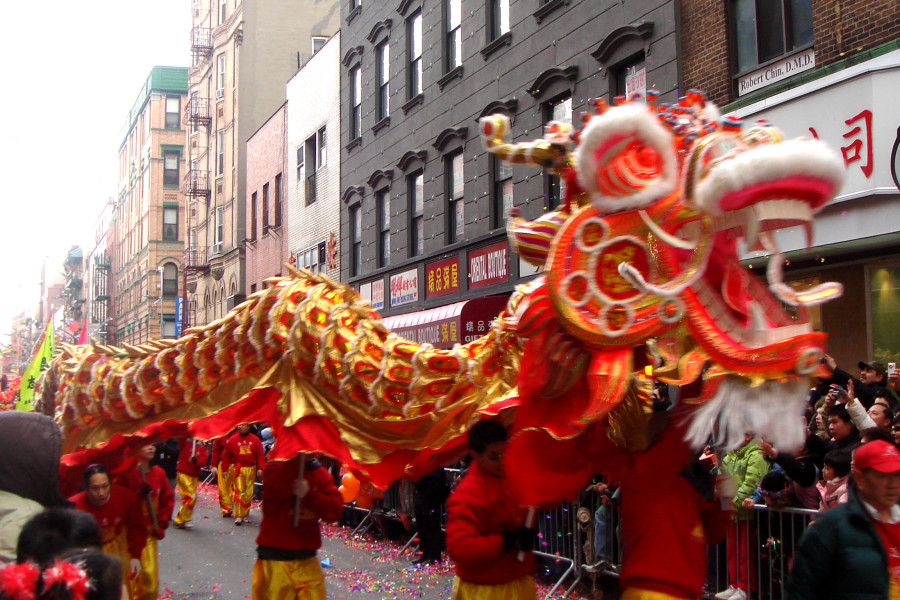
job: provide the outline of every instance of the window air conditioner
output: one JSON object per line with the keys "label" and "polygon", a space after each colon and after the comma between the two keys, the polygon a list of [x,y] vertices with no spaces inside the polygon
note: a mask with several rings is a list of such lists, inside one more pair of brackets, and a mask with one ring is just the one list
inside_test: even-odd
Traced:
{"label": "window air conditioner", "polygon": [[221,254],[223,245],[221,241],[218,243],[214,244],[212,250],[213,254]]}
{"label": "window air conditioner", "polygon": [[224,96],[224,88],[220,88],[216,89],[216,99],[222,99]]}

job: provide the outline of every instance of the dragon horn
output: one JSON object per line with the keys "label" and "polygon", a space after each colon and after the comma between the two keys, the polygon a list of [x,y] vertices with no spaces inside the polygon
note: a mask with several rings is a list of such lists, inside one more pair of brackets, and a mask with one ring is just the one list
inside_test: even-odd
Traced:
{"label": "dragon horn", "polygon": [[510,130],[510,123],[508,118],[500,113],[480,118],[481,139],[487,151],[508,163],[523,164],[545,167],[553,167],[560,166],[566,162],[569,152],[570,142],[562,141],[553,141],[545,139],[517,144],[510,144],[505,139]]}

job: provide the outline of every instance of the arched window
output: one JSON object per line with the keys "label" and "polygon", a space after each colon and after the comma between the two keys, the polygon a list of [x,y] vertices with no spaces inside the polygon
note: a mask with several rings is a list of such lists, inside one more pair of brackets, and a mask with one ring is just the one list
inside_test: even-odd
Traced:
{"label": "arched window", "polygon": [[177,266],[173,263],[167,263],[163,266],[162,289],[162,295],[165,297],[173,297],[178,295],[178,271]]}
{"label": "arched window", "polygon": [[208,291],[205,295],[204,304],[204,325],[211,321],[211,317],[210,313],[212,305]]}

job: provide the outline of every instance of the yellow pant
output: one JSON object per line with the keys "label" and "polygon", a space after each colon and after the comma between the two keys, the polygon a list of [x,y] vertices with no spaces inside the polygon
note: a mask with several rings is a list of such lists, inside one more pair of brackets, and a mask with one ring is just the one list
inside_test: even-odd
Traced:
{"label": "yellow pant", "polygon": [[504,584],[477,584],[460,580],[458,576],[454,576],[452,598],[456,600],[536,600],[536,589],[534,579],[530,576],[526,576],[514,581]]}
{"label": "yellow pant", "polygon": [[221,461],[217,467],[217,480],[218,486],[220,507],[223,514],[231,513],[233,509],[232,483],[234,466],[225,471],[222,467]]}
{"label": "yellow pant", "polygon": [[619,599],[621,600],[690,600],[686,597],[674,596],[660,592],[631,588],[627,588]]}
{"label": "yellow pant", "polygon": [[181,497],[181,506],[177,514],[174,519],[175,525],[181,525],[191,521],[196,500],[196,494],[198,478],[181,473],[177,473],[176,478],[177,489]]}
{"label": "yellow pant", "polygon": [[278,561],[257,559],[254,565],[252,577],[252,600],[326,600],[324,576],[318,558],[314,556],[306,559],[289,561]]}
{"label": "yellow pant", "polygon": [[134,586],[135,588],[134,600],[157,600],[159,582],[158,563],[158,543],[155,535],[148,533],[147,542],[144,547],[140,559],[141,567],[141,571]]}
{"label": "yellow pant", "polygon": [[245,518],[249,513],[251,505],[257,469],[255,464],[242,466],[235,465],[235,471],[233,481],[233,514],[235,518]]}
{"label": "yellow pant", "polygon": [[135,600],[134,581],[130,579],[130,558],[127,545],[126,531],[124,527],[117,537],[102,545],[102,551],[107,554],[115,557],[120,561],[122,568],[122,582],[128,592],[128,600]]}

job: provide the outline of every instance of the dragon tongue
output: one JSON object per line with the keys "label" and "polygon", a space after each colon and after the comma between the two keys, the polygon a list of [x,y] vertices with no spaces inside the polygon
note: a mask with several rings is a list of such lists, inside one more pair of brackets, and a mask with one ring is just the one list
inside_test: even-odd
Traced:
{"label": "dragon tongue", "polygon": [[737,312],[744,315],[748,314],[748,296],[746,292],[746,275],[738,265],[727,264],[725,270],[721,288],[721,294],[724,301],[727,305]]}

